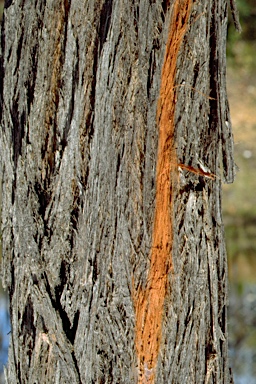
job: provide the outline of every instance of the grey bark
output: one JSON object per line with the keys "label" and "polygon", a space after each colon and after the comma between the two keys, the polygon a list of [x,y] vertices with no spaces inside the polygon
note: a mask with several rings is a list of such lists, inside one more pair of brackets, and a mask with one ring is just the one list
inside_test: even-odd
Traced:
{"label": "grey bark", "polygon": [[[35,1],[17,0],[6,2],[1,35],[1,114],[2,222],[3,251],[2,270],[3,284],[9,291],[12,330],[6,378],[7,383],[136,383],[139,375],[135,347],[135,319],[132,286],[145,285],[150,259],[154,213],[158,131],[156,114],[165,49],[174,1],[122,0],[73,0]],[[225,0],[194,1],[187,31],[179,53],[176,78],[175,136],[178,162],[199,169],[202,161],[216,176],[214,180],[181,168],[179,183],[174,193],[173,232],[173,271],[169,273],[169,290],[165,302],[161,348],[157,364],[156,383],[206,383],[231,383],[228,361],[227,305],[227,267],[221,208],[221,178],[231,183],[234,176],[233,143],[226,92],[225,51],[227,4]]]}

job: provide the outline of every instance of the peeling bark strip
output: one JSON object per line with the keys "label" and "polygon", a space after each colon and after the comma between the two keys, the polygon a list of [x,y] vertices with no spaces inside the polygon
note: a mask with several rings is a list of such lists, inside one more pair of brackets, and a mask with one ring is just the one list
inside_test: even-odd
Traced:
{"label": "peeling bark strip", "polygon": [[177,0],[174,6],[172,20],[167,44],[162,73],[160,93],[157,115],[159,127],[159,141],[157,165],[156,186],[156,203],[150,267],[148,275],[148,282],[146,288],[139,291],[136,298],[136,347],[139,363],[140,376],[139,383],[154,383],[156,366],[161,342],[163,307],[167,289],[167,280],[168,272],[172,266],[171,252],[172,248],[172,193],[176,164],[177,164],[174,146],[175,79],[177,60],[178,55],[181,44],[188,25],[192,2],[191,0]]}

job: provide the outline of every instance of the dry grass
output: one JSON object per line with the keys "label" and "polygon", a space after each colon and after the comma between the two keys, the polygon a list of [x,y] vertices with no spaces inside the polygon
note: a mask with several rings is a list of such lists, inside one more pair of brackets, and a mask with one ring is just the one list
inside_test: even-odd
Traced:
{"label": "dry grass", "polygon": [[256,179],[255,175],[256,163],[256,79],[256,73],[246,72],[242,69],[234,69],[230,68],[228,72],[228,89],[235,144],[235,157],[236,163],[239,169],[234,185],[224,186],[224,212],[230,214],[249,213],[256,212]]}
{"label": "dry grass", "polygon": [[256,70],[249,70],[247,66],[242,67],[234,66],[228,68],[228,89],[235,144],[235,159],[239,169],[234,185],[224,185],[223,192],[223,202],[224,220],[226,228],[226,232],[227,248],[229,260],[229,276],[231,281],[238,281],[243,282],[247,281],[256,282],[256,240],[255,236],[256,230],[256,176],[255,172],[256,168]]}

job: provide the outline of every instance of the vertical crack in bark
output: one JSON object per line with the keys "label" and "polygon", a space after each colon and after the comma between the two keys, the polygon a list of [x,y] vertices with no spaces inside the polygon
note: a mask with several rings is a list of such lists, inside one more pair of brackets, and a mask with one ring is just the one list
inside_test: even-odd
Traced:
{"label": "vertical crack in bark", "polygon": [[156,196],[155,215],[153,231],[150,268],[148,274],[148,280],[145,289],[140,289],[135,295],[136,328],[135,343],[138,358],[139,370],[140,370],[139,383],[154,383],[158,356],[161,342],[163,309],[167,290],[168,272],[172,267],[172,260],[171,256],[172,244],[172,194],[175,171],[176,155],[174,145],[174,128],[175,94],[174,88],[178,53],[185,33],[188,25],[192,0],[177,0],[174,5],[173,13],[169,33],[162,72],[160,94],[157,113],[157,117],[159,126],[159,137],[156,182]]}
{"label": "vertical crack in bark", "polygon": [[48,93],[49,97],[49,102],[45,109],[45,125],[46,135],[44,148],[42,148],[42,156],[44,160],[44,170],[42,173],[46,183],[50,181],[50,177],[55,168],[55,153],[57,146],[57,123],[56,118],[59,105],[61,82],[61,76],[64,59],[64,56],[66,32],[65,30],[67,23],[69,8],[69,4],[67,0],[65,0],[58,10],[56,9],[56,17],[51,28],[51,37],[54,42],[53,46],[54,48],[52,55],[53,55],[51,63],[52,69]]}
{"label": "vertical crack in bark", "polygon": [[112,15],[113,5],[113,1],[111,0],[106,0],[102,7],[101,13],[100,14],[99,33],[99,56],[101,52],[104,44],[107,38],[109,29],[110,27],[110,23]]}

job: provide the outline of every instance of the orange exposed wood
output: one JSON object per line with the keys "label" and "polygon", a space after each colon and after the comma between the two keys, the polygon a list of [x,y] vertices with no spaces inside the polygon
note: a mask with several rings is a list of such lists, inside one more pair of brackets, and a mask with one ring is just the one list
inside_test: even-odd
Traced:
{"label": "orange exposed wood", "polygon": [[176,155],[174,147],[174,123],[175,101],[175,79],[179,49],[188,26],[192,0],[176,0],[174,5],[162,72],[161,84],[157,115],[159,127],[159,140],[157,164],[156,185],[156,198],[155,215],[152,239],[151,259],[147,287],[135,293],[136,332],[135,341],[140,373],[138,383],[143,384],[148,383],[153,384],[155,380],[155,373],[161,341],[162,331],[162,324],[164,301],[166,296],[168,279],[168,273],[172,267],[172,259],[171,255],[172,245],[172,198],[173,180],[177,164]]}

